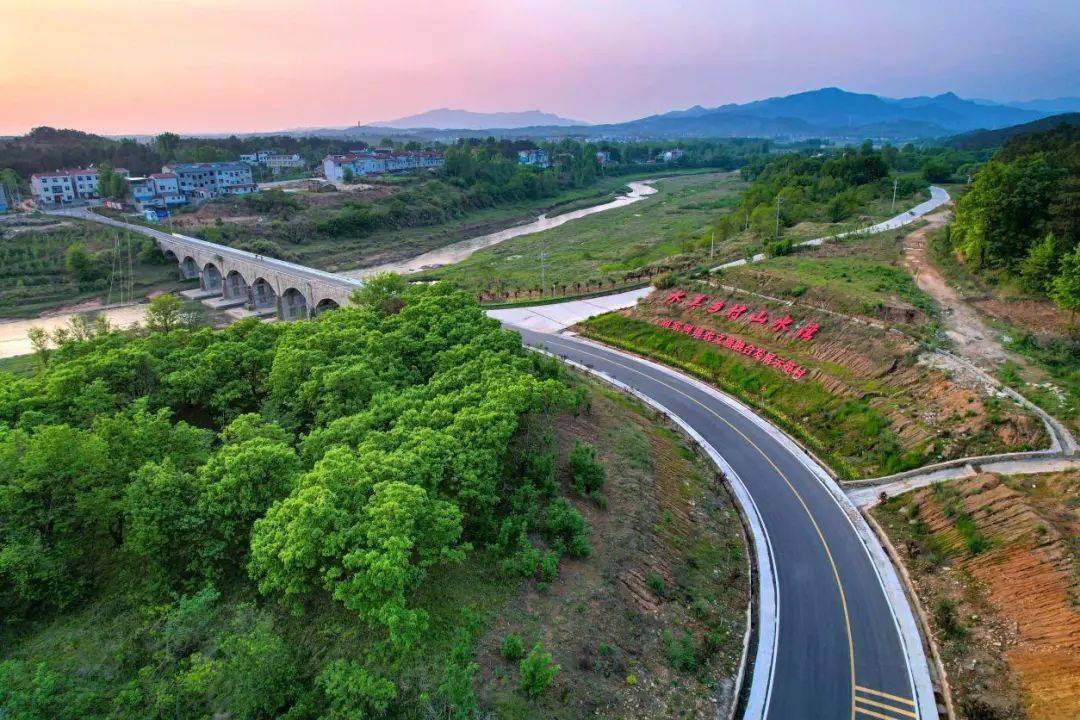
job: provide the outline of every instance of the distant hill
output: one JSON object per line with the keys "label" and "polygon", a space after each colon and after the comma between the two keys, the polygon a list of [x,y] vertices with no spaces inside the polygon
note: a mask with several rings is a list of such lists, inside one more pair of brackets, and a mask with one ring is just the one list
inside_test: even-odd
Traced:
{"label": "distant hill", "polygon": [[1039,99],[1017,102],[1009,102],[1004,104],[1012,107],[1058,114],[1080,112],[1080,97],[1061,97],[1050,99]]}
{"label": "distant hill", "polygon": [[370,127],[385,127],[405,129],[423,128],[442,129],[458,129],[477,130],[491,128],[505,128],[510,129],[537,126],[563,127],[570,126],[585,125],[585,123],[536,110],[516,112],[505,112],[483,113],[457,109],[442,108],[388,121],[371,123]]}
{"label": "distant hill", "polygon": [[976,128],[997,128],[1038,119],[1046,114],[1039,111],[964,100],[951,92],[936,96],[893,99],[831,87],[741,104],[731,104],[709,109],[699,106],[652,116],[624,123],[589,127],[591,133],[610,135],[686,136],[833,137],[875,137],[896,139],[941,137]]}
{"label": "distant hill", "polygon": [[963,150],[976,150],[992,148],[1002,146],[1009,140],[1017,136],[1048,131],[1063,125],[1080,125],[1080,113],[1067,113],[1043,118],[1030,122],[993,130],[979,130],[958,135],[949,139],[947,144],[955,148]]}

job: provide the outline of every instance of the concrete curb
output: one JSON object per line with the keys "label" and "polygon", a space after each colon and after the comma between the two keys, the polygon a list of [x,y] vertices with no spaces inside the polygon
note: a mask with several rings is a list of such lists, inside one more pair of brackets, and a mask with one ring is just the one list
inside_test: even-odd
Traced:
{"label": "concrete curb", "polygon": [[[778,640],[779,606],[778,586],[773,564],[773,551],[756,505],[739,476],[718,451],[681,418],[653,399],[607,374],[534,346],[534,351],[556,357],[563,363],[580,371],[594,376],[644,403],[678,426],[681,430],[703,449],[728,481],[744,524],[750,534],[756,562],[750,562],[752,595],[747,611],[747,625],[743,641],[743,651],[733,691],[733,700],[726,720],[732,720],[739,706],[748,667],[751,638],[756,635],[757,645],[749,689],[743,717],[747,720],[765,720],[775,667],[775,652]],[[753,623],[755,598],[758,606],[758,624]],[[767,681],[762,679],[764,669],[768,669]]]}

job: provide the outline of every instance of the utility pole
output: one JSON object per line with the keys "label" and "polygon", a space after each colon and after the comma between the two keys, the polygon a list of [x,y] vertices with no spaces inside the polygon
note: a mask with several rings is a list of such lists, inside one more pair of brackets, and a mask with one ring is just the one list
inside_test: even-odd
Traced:
{"label": "utility pole", "polygon": [[895,212],[895,206],[897,194],[898,186],[898,178],[894,178],[894,184],[893,191],[891,212]]}
{"label": "utility pole", "polygon": [[776,215],[776,231],[775,236],[778,240],[780,236],[779,222],[780,216],[780,206],[782,199],[781,195],[777,194]]}
{"label": "utility pole", "polygon": [[541,268],[541,294],[543,295],[544,290],[546,287],[546,244],[544,240],[541,240],[540,260]]}
{"label": "utility pole", "polygon": [[716,233],[715,228],[713,228],[711,237],[710,250],[709,258],[712,260],[714,255],[715,249],[715,235]]}

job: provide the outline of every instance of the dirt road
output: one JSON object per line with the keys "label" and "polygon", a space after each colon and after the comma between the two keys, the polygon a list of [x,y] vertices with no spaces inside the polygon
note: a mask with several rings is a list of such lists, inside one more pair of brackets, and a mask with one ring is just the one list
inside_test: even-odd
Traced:
{"label": "dirt road", "polygon": [[998,339],[972,306],[960,297],[958,293],[949,285],[929,258],[928,233],[944,225],[949,217],[949,211],[944,209],[926,216],[927,225],[909,234],[905,239],[905,266],[914,277],[919,288],[931,296],[941,309],[943,326],[948,337],[954,342],[957,354],[989,370],[1009,357]]}

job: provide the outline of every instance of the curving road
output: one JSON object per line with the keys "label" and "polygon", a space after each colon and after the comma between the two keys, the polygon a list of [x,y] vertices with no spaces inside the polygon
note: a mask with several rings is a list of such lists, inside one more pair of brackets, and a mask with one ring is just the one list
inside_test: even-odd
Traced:
{"label": "curving road", "polygon": [[930,720],[938,717],[928,670],[915,622],[891,565],[861,517],[824,471],[782,433],[727,396],[668,368],[574,337],[537,332],[516,327],[526,344],[551,352],[625,386],[681,421],[706,447],[729,476],[750,523],[757,555],[758,641],[744,718],[778,720]]}

